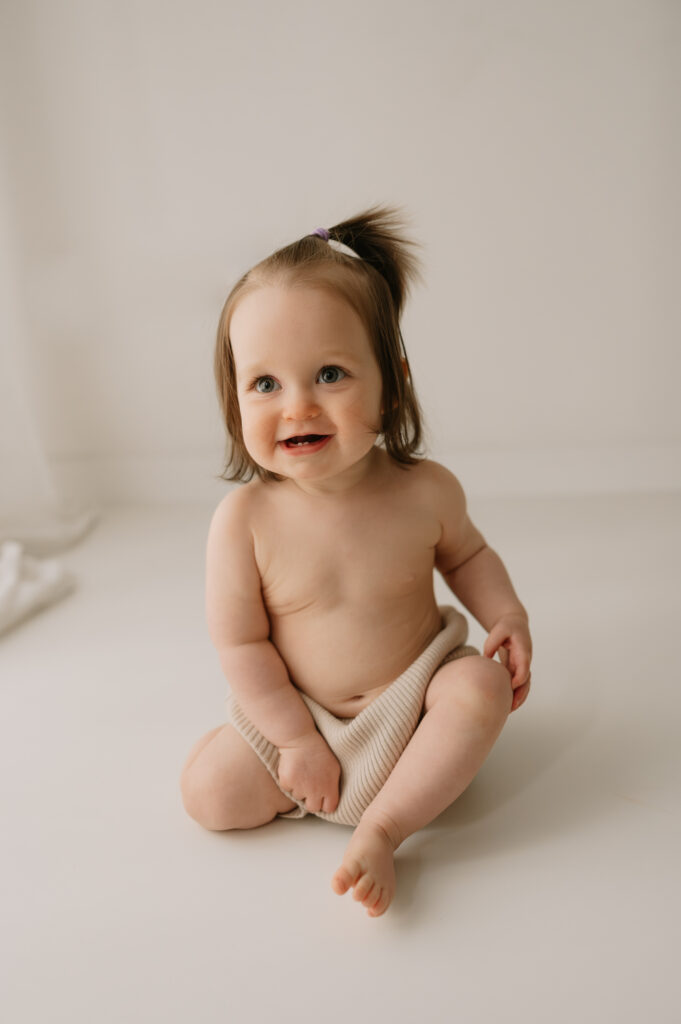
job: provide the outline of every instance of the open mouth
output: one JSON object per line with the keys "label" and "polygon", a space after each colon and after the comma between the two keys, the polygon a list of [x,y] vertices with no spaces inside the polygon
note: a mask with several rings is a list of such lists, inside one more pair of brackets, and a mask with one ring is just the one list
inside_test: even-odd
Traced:
{"label": "open mouth", "polygon": [[332,435],[305,434],[307,435],[297,435],[287,439],[282,442],[286,448],[303,448],[307,446],[317,445],[328,439]]}

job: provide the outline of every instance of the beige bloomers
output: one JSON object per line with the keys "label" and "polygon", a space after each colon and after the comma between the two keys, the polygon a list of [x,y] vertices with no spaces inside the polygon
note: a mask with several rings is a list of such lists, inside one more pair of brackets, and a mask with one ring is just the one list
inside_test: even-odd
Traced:
{"label": "beige bloomers", "polygon": [[[440,606],[443,625],[441,630],[414,662],[370,704],[354,718],[338,718],[303,692],[301,696],[311,713],[317,728],[340,763],[339,804],[334,812],[313,812],[319,817],[338,824],[357,825],[364,811],[380,791],[415,731],[421,717],[426,689],[436,670],[447,662],[479,653],[476,648],[466,645],[468,625],[463,615],[450,606]],[[280,786],[277,773],[279,754],[277,747],[267,740],[245,715],[234,696],[227,697],[228,720],[255,751],[281,790],[292,800],[297,799]],[[302,818],[308,813],[303,802],[296,801],[298,807],[278,816],[288,818]]]}

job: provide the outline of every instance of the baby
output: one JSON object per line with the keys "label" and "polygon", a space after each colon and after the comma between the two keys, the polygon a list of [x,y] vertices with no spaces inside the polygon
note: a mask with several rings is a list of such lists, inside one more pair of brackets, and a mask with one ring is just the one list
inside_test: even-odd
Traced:
{"label": "baby", "polygon": [[[207,547],[207,613],[210,633],[231,691],[228,722],[203,736],[189,754],[180,784],[186,811],[208,830],[249,829],[282,817],[316,816],[356,827],[330,885],[338,895],[350,890],[372,918],[384,914],[395,894],[394,852],[407,837],[430,822],[456,799],[476,775],[511,712],[524,702],[530,687],[531,642],[527,617],[502,563],[469,518],[461,485],[445,467],[420,456],[421,418],[399,325],[408,286],[420,270],[393,208],[375,207],[330,229],[319,229],[265,258],[239,280],[226,301],[218,331],[215,366],[221,404],[231,442],[225,480],[251,481],[224,497],[212,518]],[[460,611],[435,603],[433,568],[488,633],[482,654],[465,644],[468,624]]]}

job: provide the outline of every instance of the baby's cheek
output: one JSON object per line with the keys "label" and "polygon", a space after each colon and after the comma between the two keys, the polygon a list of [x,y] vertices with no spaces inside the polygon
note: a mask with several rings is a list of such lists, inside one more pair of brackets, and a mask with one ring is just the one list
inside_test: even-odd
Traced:
{"label": "baby's cheek", "polygon": [[248,453],[251,457],[255,457],[254,452],[255,446],[253,434],[249,429],[247,425],[242,423],[242,432],[244,445]]}
{"label": "baby's cheek", "polygon": [[249,445],[254,446],[262,442],[266,425],[262,417],[251,416],[247,410],[242,410],[241,417],[244,442],[248,449]]}
{"label": "baby's cheek", "polygon": [[361,423],[363,427],[368,427],[373,430],[380,429],[382,418],[382,408],[380,396],[375,398],[373,402],[365,398],[360,398],[350,403],[346,410],[347,416]]}
{"label": "baby's cheek", "polygon": [[266,468],[263,464],[272,454],[272,450],[275,446],[274,439],[268,447],[261,430],[255,429],[247,423],[242,420],[242,433],[244,446],[248,454],[254,462]]}

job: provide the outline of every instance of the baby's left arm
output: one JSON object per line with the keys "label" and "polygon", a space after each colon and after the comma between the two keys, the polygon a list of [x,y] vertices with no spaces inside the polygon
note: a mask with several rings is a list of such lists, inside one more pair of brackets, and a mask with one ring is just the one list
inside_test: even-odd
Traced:
{"label": "baby's left arm", "polygon": [[488,545],[467,514],[465,495],[456,477],[443,467],[432,464],[436,469],[437,501],[442,532],[435,550],[435,565],[455,595],[488,632],[483,652],[490,659],[499,651],[500,658],[511,674],[514,693],[512,711],[523,703],[529,690],[532,646],[527,612],[519,600],[503,562]]}

